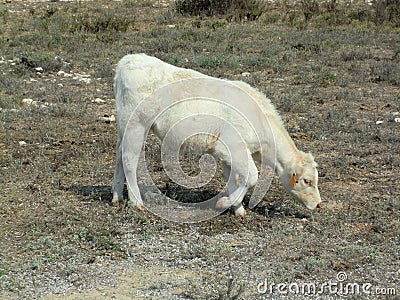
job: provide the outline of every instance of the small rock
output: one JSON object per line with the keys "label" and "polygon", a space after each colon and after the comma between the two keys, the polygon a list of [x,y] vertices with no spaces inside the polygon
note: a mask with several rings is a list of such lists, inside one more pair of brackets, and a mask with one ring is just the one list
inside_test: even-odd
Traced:
{"label": "small rock", "polygon": [[170,24],[166,26],[169,28],[174,28],[177,26],[174,24]]}
{"label": "small rock", "polygon": [[376,125],[379,125],[383,123],[383,121],[379,120],[377,122],[376,120]]}
{"label": "small rock", "polygon": [[96,103],[101,104],[106,102],[106,101],[100,98],[95,98],[97,99],[92,100],[92,103]]}
{"label": "small rock", "polygon": [[76,74],[76,76],[71,79],[76,80],[80,81],[78,82],[83,82],[87,84],[90,84],[91,83],[91,79],[87,77],[89,77],[89,75],[86,75]]}
{"label": "small rock", "polygon": [[392,115],[395,116],[400,115],[400,112],[393,112]]}
{"label": "small rock", "polygon": [[243,77],[247,77],[251,75],[251,73],[249,72],[244,72],[240,75]]}
{"label": "small rock", "polygon": [[176,295],[181,295],[185,292],[180,288],[178,288],[174,290],[173,294]]}
{"label": "small rock", "polygon": [[400,123],[400,118],[396,118],[393,120],[397,123]]}
{"label": "small rock", "polygon": [[57,72],[57,76],[65,76],[65,72],[61,70]]}
{"label": "small rock", "polygon": [[109,115],[105,115],[101,117],[101,120],[105,121],[107,123],[115,122],[116,120],[114,115],[108,116]]}
{"label": "small rock", "polygon": [[45,70],[41,67],[37,67],[34,69],[38,72],[42,72]]}
{"label": "small rock", "polygon": [[30,98],[27,98],[22,100],[22,104],[26,105],[27,106],[35,106],[37,105],[37,101],[34,101],[34,100]]}
{"label": "small rock", "polygon": [[91,79],[89,78],[82,78],[82,80],[79,80],[85,82],[86,84],[90,84],[91,83]]}
{"label": "small rock", "polygon": [[19,141],[19,145],[21,146],[25,146],[28,144],[24,141]]}
{"label": "small rock", "polygon": [[43,102],[45,103],[41,103],[40,107],[43,108],[48,108],[54,105],[48,102]]}

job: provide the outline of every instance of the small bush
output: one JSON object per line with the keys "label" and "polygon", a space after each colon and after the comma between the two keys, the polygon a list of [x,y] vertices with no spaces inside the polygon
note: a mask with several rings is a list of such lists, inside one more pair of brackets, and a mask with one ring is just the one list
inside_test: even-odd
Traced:
{"label": "small bush", "polygon": [[306,21],[309,21],[314,15],[318,14],[320,9],[319,6],[319,1],[313,0],[301,0],[300,2],[303,14]]}
{"label": "small bush", "polygon": [[372,57],[370,53],[367,50],[363,49],[350,49],[348,50],[343,50],[340,54],[342,60],[345,61],[355,61],[368,59]]}
{"label": "small bush", "polygon": [[371,78],[370,81],[375,83],[382,82],[387,82],[390,84],[395,85],[399,85],[400,83],[400,68],[398,64],[390,61],[388,61],[382,60],[384,61],[380,61],[372,62],[370,65],[370,74]]}
{"label": "small bush", "polygon": [[67,26],[70,32],[74,32],[81,31],[94,34],[98,33],[111,32],[125,32],[134,24],[134,20],[129,18],[123,17],[118,17],[114,15],[100,15],[98,16],[80,15],[75,22],[71,23],[69,21],[69,27]]}
{"label": "small bush", "polygon": [[50,53],[44,52],[39,52],[35,53],[27,54],[22,54],[19,61],[20,66],[29,70],[33,72],[36,72],[35,68],[40,67],[46,72],[58,71],[62,66],[62,61],[58,58],[54,58]]}
{"label": "small bush", "polygon": [[397,27],[399,27],[400,25],[400,0],[378,0],[374,2],[375,10],[375,22],[377,25],[381,25],[387,23],[391,23]]}
{"label": "small bush", "polygon": [[265,24],[271,24],[275,23],[279,21],[281,17],[279,14],[275,13],[271,14],[266,15],[264,20]]}
{"label": "small bush", "polygon": [[208,16],[217,15],[226,15],[230,17],[230,19],[240,19],[255,20],[261,16],[265,9],[265,5],[259,0],[177,0],[175,3],[177,11],[182,14],[187,15],[195,16],[204,15]]}

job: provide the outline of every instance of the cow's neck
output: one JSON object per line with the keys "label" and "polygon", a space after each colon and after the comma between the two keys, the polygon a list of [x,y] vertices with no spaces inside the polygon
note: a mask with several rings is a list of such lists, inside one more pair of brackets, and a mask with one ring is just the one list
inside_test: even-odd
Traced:
{"label": "cow's neck", "polygon": [[280,124],[274,122],[271,124],[275,139],[276,155],[275,165],[276,171],[279,177],[285,173],[290,171],[288,170],[292,167],[293,161],[296,161],[300,153],[293,141],[284,127]]}

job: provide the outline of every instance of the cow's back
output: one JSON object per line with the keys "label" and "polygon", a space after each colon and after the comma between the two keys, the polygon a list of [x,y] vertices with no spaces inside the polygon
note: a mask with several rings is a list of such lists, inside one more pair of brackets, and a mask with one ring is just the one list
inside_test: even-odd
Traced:
{"label": "cow's back", "polygon": [[[160,114],[152,125],[153,130],[162,139],[173,126],[189,116],[194,116],[199,114],[216,116],[214,121],[205,122],[203,118],[191,117],[187,128],[183,128],[183,133],[176,129],[176,134],[180,136],[190,131],[190,127],[194,129],[202,127],[205,132],[211,132],[218,137],[227,124],[232,124],[249,144],[257,141],[261,132],[254,132],[254,123],[261,123],[264,115],[280,121],[273,107],[267,98],[244,82],[234,82],[210,77],[194,70],[181,68],[168,64],[156,58],[141,54],[134,54],[123,57],[118,64],[115,77],[114,86],[119,131],[121,136],[133,111],[139,107],[139,113],[148,117]],[[208,97],[201,99],[190,99],[192,89],[197,83],[188,81],[184,83],[184,88],[190,90],[186,94],[189,98],[176,105],[169,105],[167,110],[165,106],[171,102],[182,100],[181,90],[170,84],[192,78],[206,78],[205,83],[209,85],[201,88],[207,89],[207,94],[212,93],[213,100]],[[176,89],[176,98],[167,103],[161,101],[154,96],[156,91],[165,87],[171,87]],[[224,91],[233,90],[237,95],[225,102]],[[163,93],[157,95],[163,97]],[[253,100],[248,101],[249,97]]]}
{"label": "cow's back", "polygon": [[144,54],[131,54],[123,57],[118,63],[114,80],[114,90],[116,101],[116,109],[118,117],[118,124],[120,129],[124,128],[133,110],[144,100],[157,90],[171,83],[184,79],[207,77],[207,76],[193,70],[180,68],[166,63],[157,58],[148,56]]}

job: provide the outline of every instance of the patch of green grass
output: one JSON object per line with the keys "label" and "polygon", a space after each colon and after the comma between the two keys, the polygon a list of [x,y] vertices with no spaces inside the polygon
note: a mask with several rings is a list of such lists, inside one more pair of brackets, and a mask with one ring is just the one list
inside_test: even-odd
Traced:
{"label": "patch of green grass", "polygon": [[308,256],[303,260],[305,270],[306,270],[310,273],[314,273],[318,270],[323,269],[327,266],[329,262],[326,260],[320,257],[312,256]]}
{"label": "patch of green grass", "polygon": [[92,247],[97,250],[110,250],[121,251],[121,246],[120,242],[115,239],[110,232],[107,232],[101,229],[97,229],[92,223],[89,223],[88,226],[82,226],[78,228],[74,229],[73,238],[72,237],[73,242],[78,243],[87,243]]}
{"label": "patch of green grass", "polygon": [[334,84],[336,79],[336,75],[328,71],[327,72],[323,72],[319,74],[317,74],[314,78],[315,83],[324,87],[329,86]]}
{"label": "patch of green grass", "polygon": [[199,56],[195,58],[193,62],[197,67],[205,69],[222,68],[230,68],[230,69],[234,68],[238,68],[240,64],[238,58],[234,56],[228,57],[221,55],[205,54]]}
{"label": "patch of green grass", "polygon": [[243,57],[240,62],[251,70],[262,70],[266,68],[270,68],[274,66],[278,63],[276,59],[275,58],[263,55],[248,55],[250,56]]}
{"label": "patch of green grass", "polygon": [[264,23],[268,25],[268,24],[272,24],[276,23],[281,20],[281,15],[277,13],[269,13],[265,15],[264,19]]}

